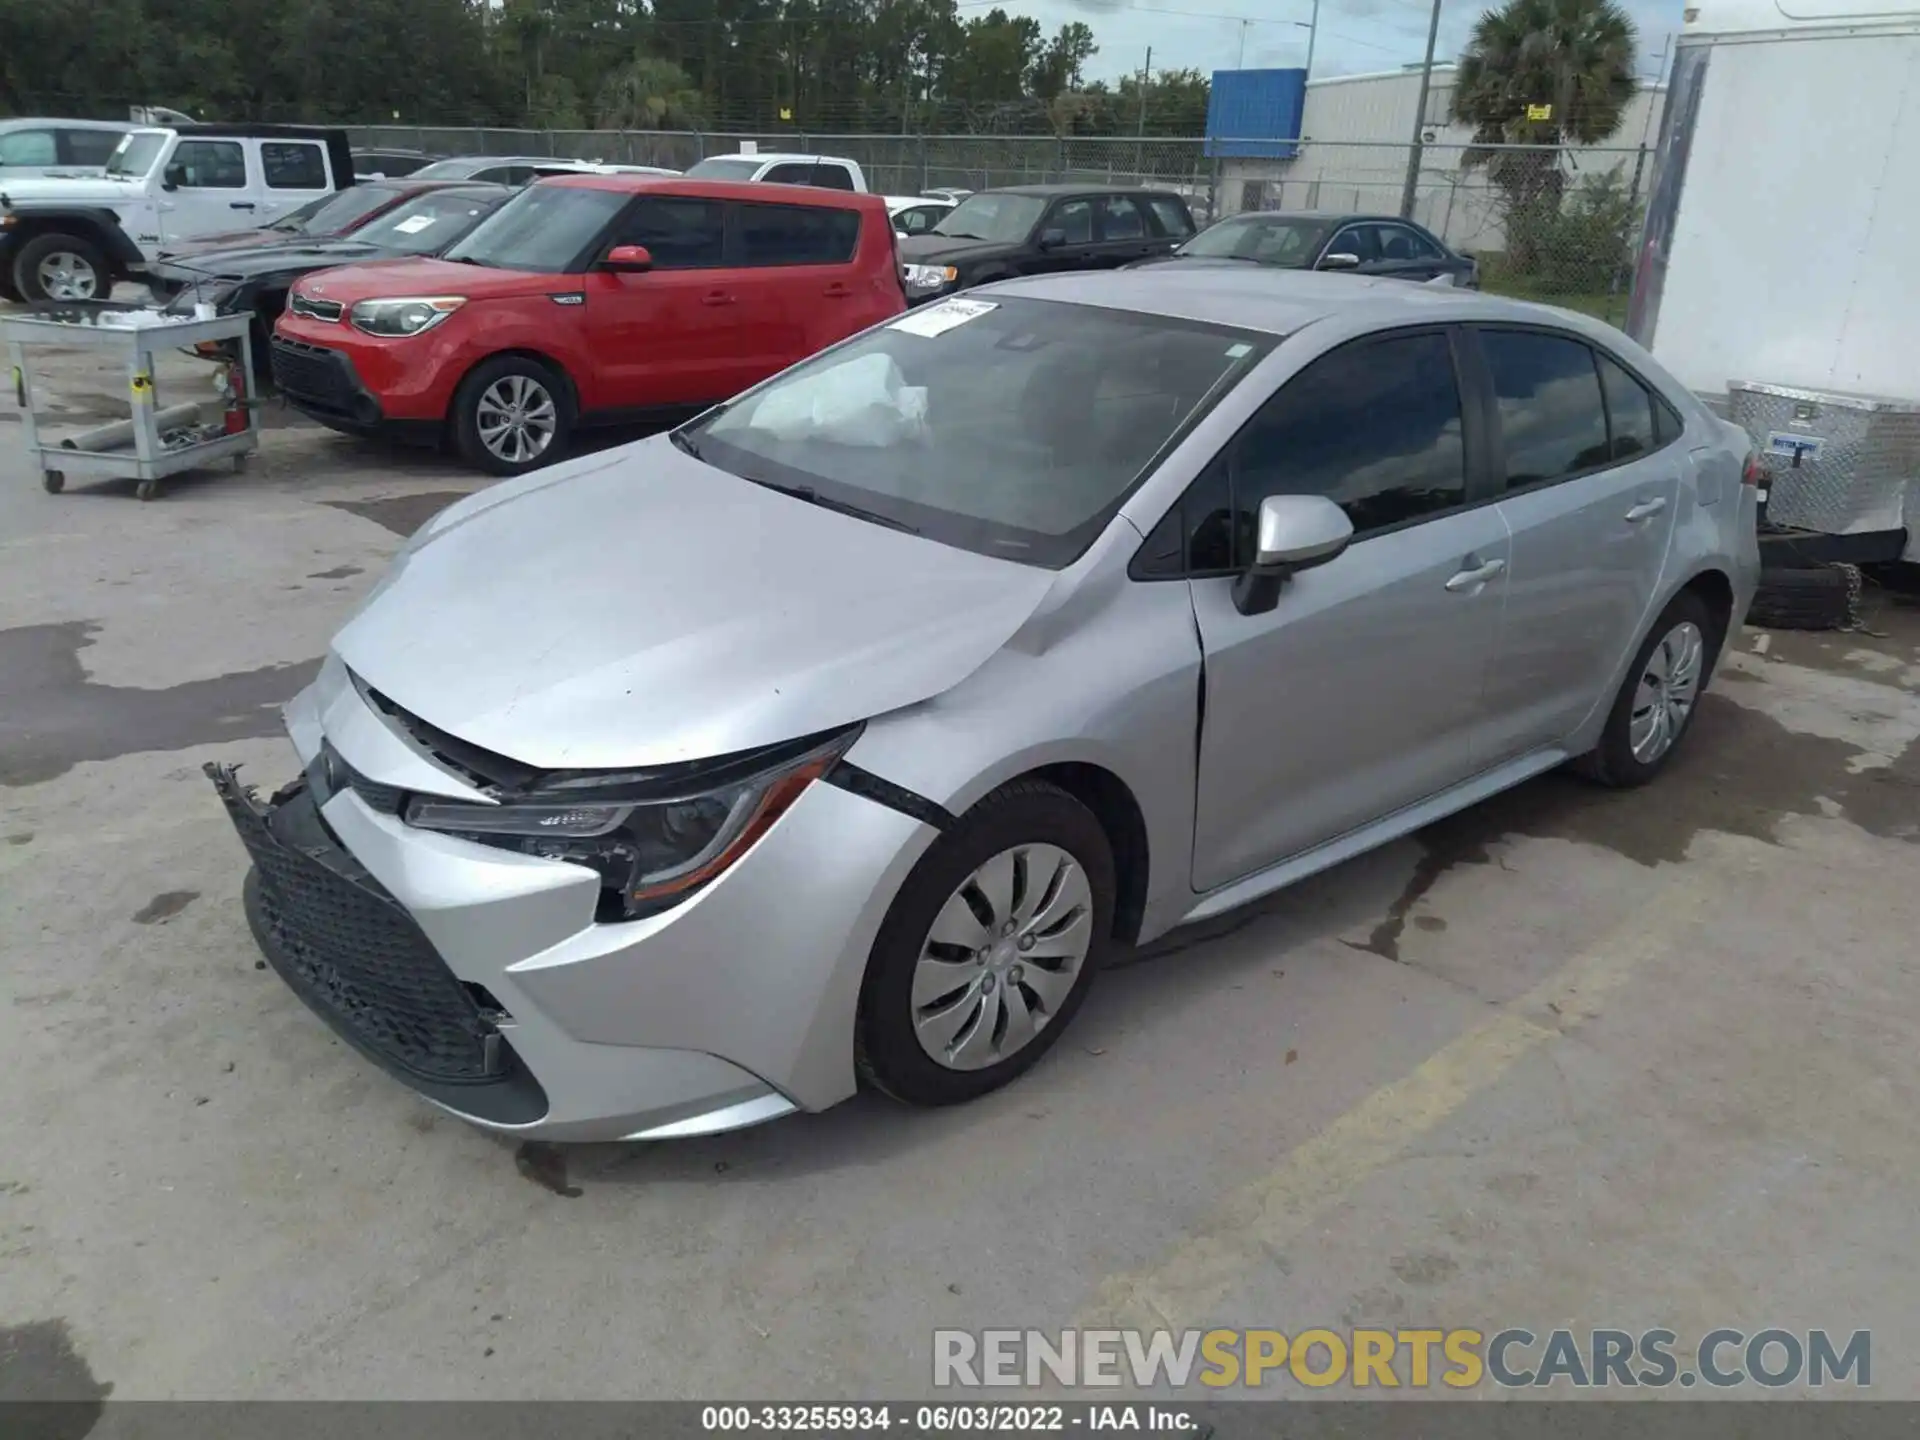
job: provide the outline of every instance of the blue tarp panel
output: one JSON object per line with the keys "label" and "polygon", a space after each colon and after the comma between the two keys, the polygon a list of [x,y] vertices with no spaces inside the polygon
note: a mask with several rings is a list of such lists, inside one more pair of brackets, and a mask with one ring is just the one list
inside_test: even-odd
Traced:
{"label": "blue tarp panel", "polygon": [[1207,155],[1220,157],[1285,159],[1295,156],[1304,106],[1307,71],[1296,69],[1222,70],[1213,72],[1207,123]]}

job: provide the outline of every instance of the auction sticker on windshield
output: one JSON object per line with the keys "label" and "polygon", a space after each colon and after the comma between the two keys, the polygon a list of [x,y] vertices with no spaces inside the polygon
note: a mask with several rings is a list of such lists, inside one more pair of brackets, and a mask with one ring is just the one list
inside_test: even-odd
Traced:
{"label": "auction sticker on windshield", "polygon": [[438,217],[433,215],[417,215],[400,222],[395,226],[396,232],[404,234],[416,234],[429,228],[435,223]]}
{"label": "auction sticker on windshield", "polygon": [[999,308],[995,302],[952,298],[910,313],[893,322],[890,328],[929,338],[933,338]]}

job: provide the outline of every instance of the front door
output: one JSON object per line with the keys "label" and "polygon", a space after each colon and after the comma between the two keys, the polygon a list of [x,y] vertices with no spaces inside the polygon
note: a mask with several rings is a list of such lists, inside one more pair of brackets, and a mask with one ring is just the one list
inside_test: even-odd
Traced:
{"label": "front door", "polygon": [[1622,366],[1572,336],[1547,331],[1484,329],[1477,332],[1500,415],[1495,453],[1506,489],[1499,506],[1514,536],[1504,635],[1489,694],[1490,736],[1499,760],[1566,740],[1597,705],[1612,698],[1613,678],[1643,634],[1659,589],[1689,461],[1684,446],[1672,442],[1678,427],[1661,427],[1658,400]]}
{"label": "front door", "polygon": [[1052,273],[1086,268],[1095,249],[1094,201],[1090,196],[1055,200],[1039,228],[1039,245],[1018,263],[1022,274]]}
{"label": "front door", "polygon": [[1339,559],[1291,578],[1272,611],[1248,617],[1234,607],[1230,577],[1191,581],[1205,664],[1205,721],[1200,745],[1193,886],[1205,892],[1309,849],[1466,780],[1481,766],[1479,732],[1505,588],[1509,535],[1496,505],[1471,503],[1462,396],[1449,334],[1435,329],[1371,338],[1332,350],[1283,386],[1227,449],[1225,462],[1243,550],[1261,497],[1270,494],[1325,494],[1342,505],[1355,525],[1355,541]]}
{"label": "front door", "polygon": [[652,257],[652,269],[639,273],[588,272],[583,281],[584,301],[579,310],[594,360],[596,409],[640,411],[701,405],[730,396],[742,387],[749,316],[736,271],[725,264],[725,206],[719,201],[679,196],[645,196],[632,203],[616,224],[610,244],[644,246]]}
{"label": "front door", "polygon": [[175,187],[162,190],[159,201],[161,232],[167,242],[250,227],[260,223],[260,196],[249,169],[245,143],[234,139],[182,139],[177,141],[162,178]]}

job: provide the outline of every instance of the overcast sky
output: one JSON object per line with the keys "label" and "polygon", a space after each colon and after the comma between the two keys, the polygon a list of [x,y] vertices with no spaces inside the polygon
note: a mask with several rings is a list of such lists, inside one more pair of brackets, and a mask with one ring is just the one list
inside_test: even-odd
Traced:
{"label": "overcast sky", "polygon": [[[1191,67],[1207,72],[1242,64],[1249,68],[1303,66],[1313,0],[1041,0],[961,0],[961,14],[982,12],[996,2],[1010,13],[1032,15],[1049,35],[1070,19],[1090,25],[1100,48],[1087,78],[1107,78],[1139,70],[1151,45],[1154,69]],[[1430,9],[1427,0],[1322,0],[1312,72],[1319,77],[1387,70],[1422,60]],[[1639,28],[1641,53],[1638,70],[1644,77],[1656,73],[1663,40],[1679,26],[1683,0],[1621,0]],[[1460,49],[1486,0],[1444,0],[1436,59],[1453,58]],[[1254,23],[1242,25],[1236,16],[1250,17]]]}

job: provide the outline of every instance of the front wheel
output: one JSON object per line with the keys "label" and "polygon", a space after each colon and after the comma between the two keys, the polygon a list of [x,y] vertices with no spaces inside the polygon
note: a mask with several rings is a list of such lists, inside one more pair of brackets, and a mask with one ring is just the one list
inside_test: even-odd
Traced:
{"label": "front wheel", "polygon": [[498,356],[481,364],[463,381],[455,397],[452,417],[456,447],[468,462],[495,475],[509,476],[524,473],[562,457],[573,423],[571,391],[561,376],[546,364],[524,356]]}
{"label": "front wheel", "polygon": [[1721,629],[1699,597],[1685,592],[1674,599],[1651,628],[1617,694],[1598,745],[1575,764],[1589,778],[1614,788],[1629,788],[1647,783],[1665,767],[1689,729],[1722,641]]}
{"label": "front wheel", "polygon": [[113,281],[111,270],[99,247],[84,237],[62,234],[42,234],[24,243],[16,254],[12,276],[13,288],[28,302],[48,300],[60,302],[105,300],[110,297]]}
{"label": "front wheel", "polygon": [[1112,850],[1099,821],[1080,801],[1048,782],[1027,780],[1004,785],[968,812],[922,857],[902,887],[875,941],[862,994],[856,1056],[861,1075],[885,1093],[912,1104],[939,1105],[967,1101],[1006,1084],[1031,1066],[1057,1041],[1081,1003],[1110,943],[1116,889]]}

